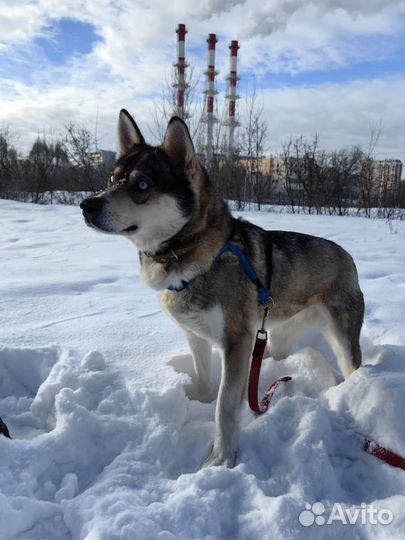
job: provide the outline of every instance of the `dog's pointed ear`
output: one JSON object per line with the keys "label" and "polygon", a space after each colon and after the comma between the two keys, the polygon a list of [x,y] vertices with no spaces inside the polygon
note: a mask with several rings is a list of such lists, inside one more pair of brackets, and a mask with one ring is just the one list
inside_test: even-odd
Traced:
{"label": "dog's pointed ear", "polygon": [[168,125],[162,146],[162,148],[171,159],[178,165],[189,165],[192,160],[195,156],[195,152],[189,131],[183,120],[176,116],[171,118]]}
{"label": "dog's pointed ear", "polygon": [[118,153],[117,157],[120,158],[130,150],[134,145],[141,144],[145,144],[145,141],[138,127],[130,114],[124,109],[122,109],[119,114],[118,129]]}

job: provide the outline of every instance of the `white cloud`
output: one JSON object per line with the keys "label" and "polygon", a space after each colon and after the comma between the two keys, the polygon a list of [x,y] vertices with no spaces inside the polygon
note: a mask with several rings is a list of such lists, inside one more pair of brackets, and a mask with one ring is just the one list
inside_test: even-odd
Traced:
{"label": "white cloud", "polygon": [[20,2],[12,2],[8,3],[7,7],[3,4],[0,11],[0,43],[4,49],[9,44],[29,42],[34,36],[38,34],[44,24],[45,16],[39,5],[26,1]]}
{"label": "white cloud", "polygon": [[[330,70],[376,59],[383,60],[391,54],[390,49],[381,49],[378,37],[398,34],[403,15],[402,3],[385,0],[314,0],[309,4],[301,0],[207,0],[197,4],[183,0],[154,0],[148,4],[129,0],[64,0],[42,0],[37,3],[21,0],[12,2],[0,15],[0,34],[11,59],[15,53],[15,44],[23,45],[32,64],[30,84],[11,72],[5,76],[0,89],[0,123],[7,124],[20,135],[21,144],[27,147],[37,133],[45,130],[56,135],[71,120],[94,127],[97,106],[99,110],[99,135],[104,146],[115,147],[115,120],[120,107],[126,107],[135,113],[140,123],[146,128],[152,106],[151,95],[158,93],[175,57],[175,28],[179,22],[185,22],[189,30],[187,42],[190,47],[203,46],[195,61],[199,73],[203,71],[206,53],[205,37],[210,32],[218,32],[217,64],[220,70],[220,80],[224,81],[228,70],[229,40],[241,37],[240,70],[246,81],[253,72],[264,85],[266,74],[299,73]],[[393,154],[402,152],[402,131],[399,125],[404,106],[399,96],[403,90],[400,79],[375,80],[264,90],[265,106],[273,139],[273,150],[291,134],[313,134],[316,130],[327,147],[337,147],[347,144],[365,143],[370,127],[381,122],[385,130],[380,143],[382,152]],[[44,58],[36,65],[34,59],[37,52],[28,45],[34,36],[45,33],[50,21],[68,17],[93,25],[100,39],[90,54],[72,59],[67,65],[52,68],[44,64]],[[375,37],[375,46],[371,40],[361,41],[370,36]]]}
{"label": "white cloud", "polygon": [[244,0],[240,1],[224,0],[207,0],[196,7],[196,11],[206,18],[210,19],[230,11],[237,11],[243,15],[240,24],[242,36],[247,37],[260,35],[265,36],[277,30],[284,29],[295,14],[304,12],[308,7],[317,13],[318,18],[328,13],[344,12],[354,19],[360,16],[378,13],[388,7],[399,4],[393,0],[370,0],[366,2],[362,0],[313,0],[309,3],[305,0]]}
{"label": "white cloud", "polygon": [[382,132],[376,151],[380,157],[391,157],[404,158],[404,142],[403,121],[405,110],[403,99],[405,87],[403,79],[395,78],[385,80],[377,79],[339,84],[327,84],[316,86],[277,89],[264,92],[265,114],[269,125],[271,148],[275,153],[281,149],[281,142],[298,135],[310,137],[318,133],[322,147],[326,149],[335,149],[359,144],[366,148],[372,129],[381,126]]}
{"label": "white cloud", "polygon": [[[288,73],[293,74],[319,70],[329,70],[344,67],[359,62],[384,60],[392,54],[391,48],[387,48],[385,37],[402,34],[403,16],[403,7],[399,4],[388,6],[377,13],[353,15],[341,9],[331,12],[322,12],[311,3],[296,11],[290,16],[286,27],[276,29],[271,33],[262,36],[259,32],[250,33],[249,37],[243,37],[248,26],[256,21],[258,14],[253,12],[253,20],[249,20],[249,12],[238,7],[239,11],[229,15],[245,22],[239,25],[241,40],[240,60],[242,69],[253,70],[258,74],[270,73]],[[222,14],[221,21],[227,17]]]}
{"label": "white cloud", "polygon": [[[21,0],[3,9],[0,16],[0,39],[5,47],[22,42],[27,43],[40,32],[44,33],[51,21],[65,16],[92,24],[102,40],[96,46],[96,55],[115,74],[124,76],[146,56],[146,50],[158,64],[167,61],[167,47],[174,42],[174,29],[178,22],[187,22],[190,31],[187,37],[188,42],[195,45],[203,43],[208,32],[217,31],[226,42],[239,36],[243,41],[242,55],[250,60],[250,69],[263,62],[270,71],[275,63],[280,70],[293,71],[316,67],[328,67],[333,57],[338,58],[337,66],[347,55],[344,49],[338,50],[341,41],[335,42],[342,36],[388,35],[401,30],[403,7],[400,1],[378,0],[365,2],[361,0],[314,0],[310,3],[303,0],[248,0],[241,2],[226,0],[208,0],[197,4],[183,0],[175,0],[169,4],[164,0],[154,0],[149,5],[129,0],[111,1],[81,0],[43,0],[35,4],[26,0]],[[330,54],[320,54],[322,48],[328,48]],[[290,63],[287,56],[291,56],[295,59]]]}
{"label": "white cloud", "polygon": [[[405,113],[403,101],[404,81],[396,78],[387,80],[356,81],[344,84],[327,84],[316,86],[270,89],[263,92],[264,114],[269,126],[270,138],[269,152],[277,153],[281,148],[281,143],[291,136],[303,135],[309,138],[317,132],[323,148],[332,149],[359,144],[366,147],[372,128],[381,125],[383,130],[377,149],[380,157],[391,157],[404,158],[403,118]],[[98,83],[92,89],[85,92],[74,86],[50,89],[46,93],[34,92],[27,86],[19,85],[17,99],[7,101],[6,91],[0,94],[0,100],[4,103],[7,114],[3,115],[3,122],[10,125],[19,136],[19,142],[27,147],[35,136],[44,131],[58,136],[71,118],[91,129],[95,129],[96,112],[99,107],[98,134],[101,146],[115,149],[116,139],[116,121],[119,109],[124,106],[132,112],[149,141],[154,142],[149,130],[153,105],[150,99],[142,96],[135,96],[130,85],[118,83],[114,85]],[[243,107],[242,101],[238,104],[241,111]],[[18,123],[13,122],[18,117]]]}

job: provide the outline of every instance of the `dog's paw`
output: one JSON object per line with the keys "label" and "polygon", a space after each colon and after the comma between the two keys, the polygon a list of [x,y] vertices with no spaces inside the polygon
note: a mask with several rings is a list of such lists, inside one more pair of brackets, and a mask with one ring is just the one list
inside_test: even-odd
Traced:
{"label": "dog's paw", "polygon": [[199,401],[203,403],[210,403],[216,399],[216,391],[212,388],[201,388],[193,384],[189,384],[184,386],[185,393],[190,400],[194,400]]}
{"label": "dog's paw", "polygon": [[227,468],[233,468],[235,464],[236,458],[236,453],[230,455],[226,455],[222,452],[217,452],[213,450],[209,457],[203,462],[202,467],[205,468],[215,466],[223,466]]}

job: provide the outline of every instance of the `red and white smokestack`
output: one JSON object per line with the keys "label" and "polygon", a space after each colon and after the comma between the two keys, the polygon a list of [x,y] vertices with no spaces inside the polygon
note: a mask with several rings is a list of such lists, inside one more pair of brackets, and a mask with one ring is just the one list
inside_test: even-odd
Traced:
{"label": "red and white smokestack", "polygon": [[205,93],[206,97],[206,115],[204,119],[207,125],[206,140],[206,158],[208,163],[211,159],[214,151],[213,138],[213,130],[214,124],[218,121],[214,113],[214,99],[217,92],[215,86],[215,77],[217,73],[215,70],[215,52],[217,40],[216,34],[210,33],[207,40],[208,46],[208,65],[206,75],[207,76]]}
{"label": "red and white smokestack", "polygon": [[237,75],[237,58],[239,46],[237,40],[232,40],[230,47],[230,73],[228,78],[229,82],[228,95],[226,96],[228,99],[228,152],[231,153],[234,151],[234,134],[235,128],[239,125],[235,118],[236,106],[236,101],[239,97],[237,94],[237,81],[240,79]]}
{"label": "red and white smokestack", "polygon": [[208,58],[207,81],[207,114],[214,114],[214,106],[215,84],[215,49],[217,41],[215,34],[210,34],[207,40],[208,46]]}
{"label": "red and white smokestack", "polygon": [[175,85],[177,88],[177,102],[176,113],[180,118],[185,119],[186,116],[185,111],[185,91],[187,87],[185,76],[185,72],[187,65],[185,59],[185,38],[187,31],[185,24],[179,24],[176,30],[177,36],[177,63],[174,65],[177,69],[177,80]]}

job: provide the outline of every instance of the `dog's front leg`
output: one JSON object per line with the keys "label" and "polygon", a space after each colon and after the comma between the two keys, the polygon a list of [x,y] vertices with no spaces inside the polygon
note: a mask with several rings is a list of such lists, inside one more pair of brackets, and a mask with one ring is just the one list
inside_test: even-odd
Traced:
{"label": "dog's front leg", "polygon": [[235,462],[239,423],[240,406],[245,393],[250,356],[252,350],[253,338],[249,333],[238,337],[238,339],[227,344],[223,353],[222,374],[215,415],[216,425],[216,431],[214,444],[212,452],[208,459],[205,461],[204,466],[210,466],[223,465],[227,467],[233,467]]}
{"label": "dog's front leg", "polygon": [[211,357],[212,347],[209,341],[191,332],[187,332],[186,336],[192,353],[196,379],[194,383],[185,387],[186,392],[188,397],[202,402],[210,402],[215,399],[215,395],[211,379]]}

